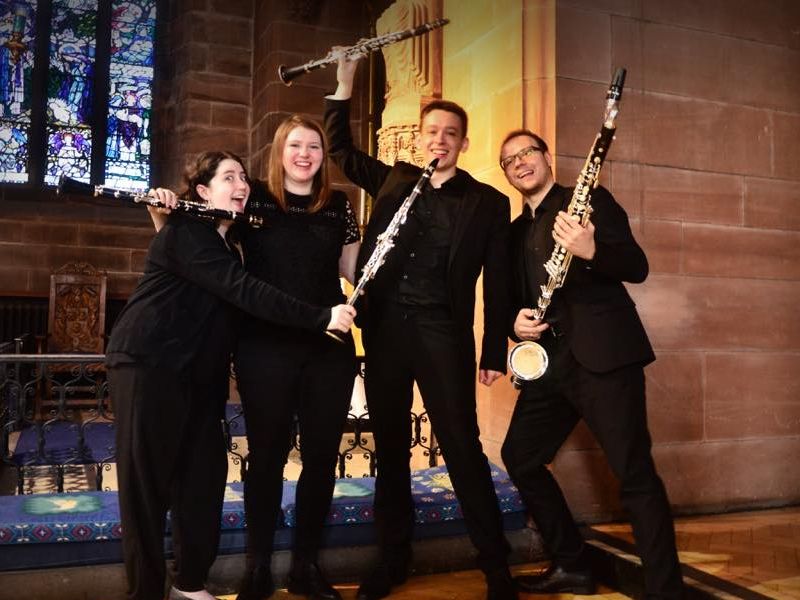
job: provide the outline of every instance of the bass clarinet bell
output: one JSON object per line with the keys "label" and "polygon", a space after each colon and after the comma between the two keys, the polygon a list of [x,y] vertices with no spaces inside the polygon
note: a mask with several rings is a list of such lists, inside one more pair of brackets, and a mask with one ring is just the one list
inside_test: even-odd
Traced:
{"label": "bass clarinet bell", "polygon": [[306,73],[319,69],[324,68],[329,64],[336,63],[340,56],[353,57],[375,51],[387,45],[420,35],[441,27],[449,23],[449,19],[439,19],[419,25],[416,27],[362,40],[352,46],[343,49],[337,52],[331,51],[325,57],[294,67],[279,66],[278,71],[279,78],[288,87],[294,79]]}

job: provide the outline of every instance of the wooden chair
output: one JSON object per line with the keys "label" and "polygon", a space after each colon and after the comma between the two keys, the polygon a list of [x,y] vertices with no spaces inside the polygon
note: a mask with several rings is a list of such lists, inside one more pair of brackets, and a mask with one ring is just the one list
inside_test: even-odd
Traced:
{"label": "wooden chair", "polygon": [[[103,354],[105,345],[105,327],[107,275],[86,262],[69,262],[51,274],[48,316],[48,331],[40,346],[40,352],[51,354]],[[103,364],[90,364],[76,376],[76,364],[53,363],[48,365],[49,376],[42,403],[54,403],[53,388],[58,388],[58,382],[69,381],[71,373],[73,379],[77,376],[81,381],[60,390],[61,394],[68,393],[72,397],[82,394],[85,399],[95,401],[94,395],[87,398],[87,392],[96,392],[102,380]],[[96,385],[92,385],[91,379],[87,374],[95,377]]]}
{"label": "wooden chair", "polygon": [[79,353],[100,354],[104,352],[107,276],[88,263],[82,262],[71,262],[61,267],[50,276],[48,320],[47,353]]}

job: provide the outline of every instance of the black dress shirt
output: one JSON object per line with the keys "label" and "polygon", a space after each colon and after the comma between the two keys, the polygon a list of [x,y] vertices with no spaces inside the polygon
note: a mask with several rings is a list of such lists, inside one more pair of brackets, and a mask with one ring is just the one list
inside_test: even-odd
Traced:
{"label": "black dress shirt", "polygon": [[406,257],[402,274],[398,281],[397,290],[389,299],[403,305],[418,308],[433,308],[437,310],[450,310],[447,287],[447,267],[450,250],[452,230],[458,208],[458,198],[462,192],[456,176],[442,185],[439,189],[427,188],[417,199],[411,209],[407,224],[415,235],[398,238],[396,252]]}
{"label": "black dress shirt", "polygon": [[[560,210],[565,210],[563,195],[558,193],[554,187],[549,192],[533,213],[527,203],[524,204],[520,218],[523,231],[523,248],[520,254],[524,263],[523,267],[526,273],[527,293],[530,308],[536,307],[541,294],[541,287],[548,283],[549,275],[544,266],[551,256],[555,245],[552,235],[555,218]],[[561,336],[565,334],[569,326],[562,296],[555,292],[545,313],[544,320],[550,324],[548,335]]]}
{"label": "black dress shirt", "polygon": [[[483,270],[483,332],[479,368],[505,372],[507,345],[505,321],[508,313],[508,240],[510,207],[508,198],[492,187],[476,180],[463,170],[457,170],[452,184],[463,185],[462,193],[458,193],[457,207],[452,225],[445,280],[449,313],[467,352],[474,352],[474,338],[473,329],[476,281]],[[386,228],[422,173],[418,166],[400,162],[389,166],[362,152],[354,146],[349,119],[349,101],[328,99],[326,103],[325,126],[330,141],[329,154],[349,180],[360,186],[375,199],[371,216],[365,231],[357,264],[357,270],[366,263],[376,246],[378,237]],[[379,322],[405,266],[405,258],[392,250],[357,305],[365,334],[369,334],[370,324]],[[403,226],[400,230],[398,243],[404,243],[411,228]]]}

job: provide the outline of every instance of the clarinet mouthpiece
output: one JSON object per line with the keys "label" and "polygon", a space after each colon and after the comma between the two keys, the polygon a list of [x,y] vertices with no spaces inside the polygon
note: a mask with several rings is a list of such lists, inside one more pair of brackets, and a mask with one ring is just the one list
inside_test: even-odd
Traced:
{"label": "clarinet mouthpiece", "polygon": [[627,72],[625,68],[619,67],[615,72],[612,83],[612,87],[617,87],[621,89],[624,87],[625,77]]}
{"label": "clarinet mouthpiece", "polygon": [[625,80],[626,72],[626,68],[618,68],[615,72],[612,81],[608,90],[606,98],[608,102],[618,102],[621,98]]}

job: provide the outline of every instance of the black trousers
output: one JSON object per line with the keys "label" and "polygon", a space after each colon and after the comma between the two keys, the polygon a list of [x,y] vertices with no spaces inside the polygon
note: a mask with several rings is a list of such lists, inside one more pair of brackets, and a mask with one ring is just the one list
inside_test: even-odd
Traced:
{"label": "black trousers", "polygon": [[292,444],[292,425],[296,414],[299,424],[302,467],[296,490],[296,522],[293,551],[296,558],[314,561],[320,546],[323,527],[331,503],[335,482],[335,472],[343,429],[349,409],[356,370],[354,346],[351,335],[343,345],[321,333],[315,334],[294,331],[290,334],[258,338],[240,343],[236,361],[237,382],[243,404],[248,440],[248,467],[245,479],[245,504],[248,538],[248,555],[252,561],[267,563],[271,555],[275,531],[280,519],[284,469]]}
{"label": "black trousers", "polygon": [[201,590],[218,549],[221,515],[227,471],[226,448],[221,424],[225,398],[208,391],[219,387],[196,384],[161,369],[130,365],[109,368],[109,380],[114,403],[120,509],[123,532],[122,545],[128,584],[128,598],[138,600],[163,600],[165,591],[164,537],[167,511],[170,510],[175,562],[173,579],[175,587],[187,591]]}
{"label": "black trousers", "polygon": [[474,344],[471,330],[463,332],[448,317],[424,312],[408,312],[395,305],[365,333],[366,355],[365,387],[371,427],[374,433],[377,463],[375,515],[379,546],[388,560],[403,560],[409,557],[414,521],[414,509],[411,492],[409,462],[411,433],[410,412],[413,400],[413,382],[417,383],[464,516],[470,539],[478,551],[478,566],[486,572],[506,567],[509,546],[503,534],[502,519],[487,460],[480,444],[476,410]]}
{"label": "black trousers", "polygon": [[603,450],[614,473],[620,481],[621,502],[629,515],[638,552],[643,562],[647,597],[656,598],[680,598],[682,593],[682,581],[675,543],[674,529],[665,488],[656,471],[651,454],[651,438],[647,427],[644,372],[640,365],[627,366],[608,373],[599,374],[590,372],[577,363],[564,343],[554,343],[548,349],[552,363],[543,378],[527,384],[521,390],[502,450],[502,457],[510,475],[521,494],[555,563],[568,567],[581,564],[584,543],[558,484],[547,467],[580,418],[584,419]]}

